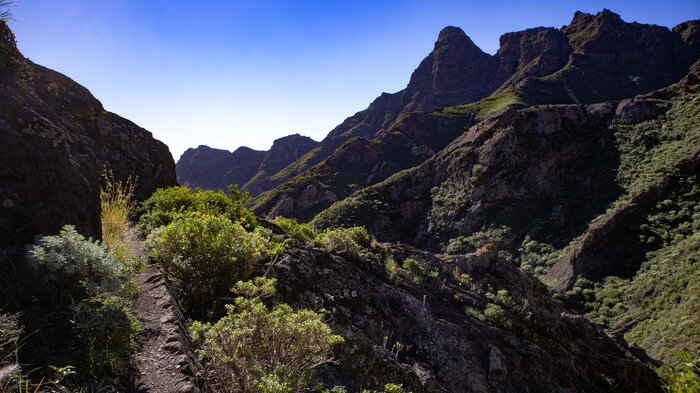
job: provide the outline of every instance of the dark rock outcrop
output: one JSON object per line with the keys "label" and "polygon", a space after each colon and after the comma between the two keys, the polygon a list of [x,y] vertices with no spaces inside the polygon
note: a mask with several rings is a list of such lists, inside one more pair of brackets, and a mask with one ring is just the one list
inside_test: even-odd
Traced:
{"label": "dark rock outcrop", "polygon": [[[397,261],[413,257],[428,271],[440,271],[440,277],[420,285],[400,276],[391,276],[382,262],[345,252],[338,253],[312,248],[287,250],[273,270],[280,299],[294,305],[323,311],[335,331],[346,339],[336,350],[336,364],[319,369],[321,380],[331,384],[343,384],[353,391],[361,388],[378,388],[389,382],[402,383],[407,390],[415,392],[496,392],[531,391],[564,392],[596,392],[615,391],[657,392],[661,390],[656,374],[634,355],[625,342],[612,339],[601,328],[582,317],[569,314],[560,303],[551,299],[547,287],[539,281],[498,256],[497,252],[484,249],[472,254],[454,256],[434,255],[404,246],[384,245],[382,258],[392,258]],[[471,280],[467,285],[456,280],[462,274],[468,274]],[[502,304],[493,297],[499,290],[504,300]],[[502,310],[493,315],[488,310]]]}
{"label": "dark rock outcrop", "polygon": [[130,176],[137,182],[136,199],[146,199],[158,187],[176,185],[175,165],[166,145],[154,139],[150,133],[131,122],[105,110],[89,91],[63,75],[33,63],[25,58],[17,51],[11,31],[4,22],[0,22],[0,103],[0,212],[0,247],[17,246],[31,243],[37,234],[55,234],[64,224],[75,224],[81,233],[97,238],[101,237],[99,197],[101,172],[105,169],[112,171],[116,180],[125,180]]}

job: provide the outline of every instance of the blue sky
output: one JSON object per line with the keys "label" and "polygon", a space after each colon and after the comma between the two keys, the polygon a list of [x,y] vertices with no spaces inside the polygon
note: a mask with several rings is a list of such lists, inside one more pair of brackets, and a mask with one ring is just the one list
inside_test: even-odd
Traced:
{"label": "blue sky", "polygon": [[502,33],[538,26],[560,27],[569,23],[576,9],[593,14],[607,7],[626,20],[672,27],[683,21],[700,18],[700,1],[595,1],[577,2],[553,1],[337,1],[214,1],[144,0],[16,0],[11,23],[20,50],[31,60],[65,74],[89,89],[108,110],[132,120],[168,144],[176,161],[184,150],[201,144],[232,150],[242,145],[267,150],[275,138],[297,132],[319,140],[347,117],[363,109],[381,93],[403,90],[416,66],[429,53],[440,30],[447,25],[460,26],[484,52],[495,54]]}

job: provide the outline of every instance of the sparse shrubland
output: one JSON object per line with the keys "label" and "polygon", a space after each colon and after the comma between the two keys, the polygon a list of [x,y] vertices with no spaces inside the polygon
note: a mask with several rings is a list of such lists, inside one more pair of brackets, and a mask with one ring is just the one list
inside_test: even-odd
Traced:
{"label": "sparse shrubland", "polygon": [[310,383],[314,368],[330,360],[330,352],[333,346],[343,342],[342,337],[332,334],[330,328],[321,321],[322,315],[309,310],[294,311],[288,304],[277,304],[270,309],[260,299],[274,294],[274,280],[257,278],[252,282],[236,284],[236,293],[255,296],[238,296],[234,303],[226,306],[227,314],[214,324],[194,322],[191,326],[193,337],[201,344],[198,352],[210,371],[210,388],[217,392],[299,392]]}
{"label": "sparse shrubland", "polygon": [[[215,392],[298,392],[309,385],[315,367],[328,361],[331,348],[344,340],[331,333],[330,327],[321,321],[322,315],[309,310],[294,310],[287,304],[277,302],[268,307],[270,297],[275,293],[274,280],[258,276],[265,261],[269,262],[284,247],[272,239],[272,231],[258,226],[251,212],[241,205],[241,195],[177,188],[157,191],[152,198],[144,203],[145,210],[141,221],[149,231],[148,247],[154,260],[158,262],[174,285],[176,294],[188,315],[195,317],[191,330],[206,372],[207,386]],[[303,242],[318,242],[330,248],[359,250],[369,245],[369,235],[359,227],[318,235],[303,224],[279,216],[273,221],[288,234]],[[216,307],[225,309],[224,315],[216,321],[219,311]]]}

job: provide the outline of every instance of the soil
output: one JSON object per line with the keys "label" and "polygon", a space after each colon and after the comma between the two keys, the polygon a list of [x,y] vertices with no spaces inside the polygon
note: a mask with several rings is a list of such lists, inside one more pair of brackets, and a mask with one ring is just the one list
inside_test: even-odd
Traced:
{"label": "soil", "polygon": [[147,269],[137,275],[136,279],[141,291],[134,305],[136,309],[138,318],[142,324],[142,330],[139,336],[139,349],[132,357],[132,363],[135,371],[130,392],[149,393],[201,393],[195,382],[195,376],[200,367],[193,355],[186,328],[185,321],[174,299],[161,270],[155,265],[148,265]]}

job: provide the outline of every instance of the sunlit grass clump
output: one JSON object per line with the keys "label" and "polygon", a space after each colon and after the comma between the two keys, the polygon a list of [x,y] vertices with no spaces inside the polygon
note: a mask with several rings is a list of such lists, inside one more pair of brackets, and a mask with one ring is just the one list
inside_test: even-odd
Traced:
{"label": "sunlit grass clump", "polygon": [[135,187],[135,181],[131,177],[124,182],[115,180],[112,172],[104,172],[103,177],[104,185],[101,189],[100,197],[101,201],[101,223],[103,244],[122,261],[138,262],[143,255],[140,239],[140,230],[130,219],[136,208],[136,204],[133,199]]}

